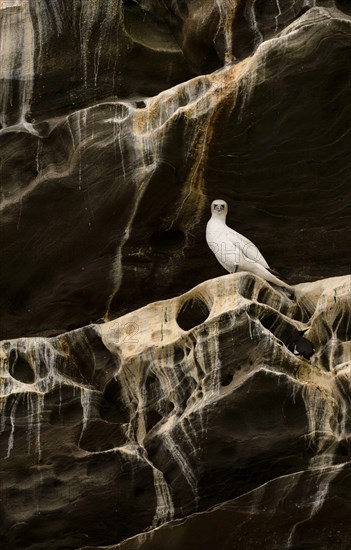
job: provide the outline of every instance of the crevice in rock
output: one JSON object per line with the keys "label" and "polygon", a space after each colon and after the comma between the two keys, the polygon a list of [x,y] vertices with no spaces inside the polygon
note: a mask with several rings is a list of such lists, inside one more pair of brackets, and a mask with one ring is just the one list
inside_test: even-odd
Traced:
{"label": "crevice in rock", "polygon": [[301,17],[303,15],[311,9],[311,7],[309,6],[305,6],[303,7],[302,7],[297,16],[297,18]]}
{"label": "crevice in rock", "polygon": [[243,297],[248,299],[252,299],[252,295],[255,287],[256,280],[254,276],[249,274],[244,274],[246,275],[241,278],[240,292]]}
{"label": "crevice in rock", "polygon": [[351,326],[350,315],[348,311],[340,311],[336,316],[332,324],[332,330],[340,340],[347,341],[351,340]]}
{"label": "crevice in rock", "polygon": [[282,322],[282,320],[276,312],[265,311],[263,315],[260,319],[261,324],[268,330],[272,333],[275,334],[279,328]]}

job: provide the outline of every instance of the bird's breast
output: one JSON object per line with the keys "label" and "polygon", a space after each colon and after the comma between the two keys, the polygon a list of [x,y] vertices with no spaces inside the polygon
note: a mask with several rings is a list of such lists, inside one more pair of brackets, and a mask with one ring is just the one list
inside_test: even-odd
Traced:
{"label": "bird's breast", "polygon": [[228,239],[227,230],[227,226],[223,223],[219,223],[215,220],[210,220],[207,225],[206,232],[206,239],[209,247],[215,255],[220,264],[228,271],[232,272],[236,271],[239,259],[238,249],[234,248]]}
{"label": "bird's breast", "polygon": [[225,230],[226,228],[225,224],[220,224],[211,219],[207,224],[206,233],[206,239],[213,239],[217,241],[223,238],[225,234]]}

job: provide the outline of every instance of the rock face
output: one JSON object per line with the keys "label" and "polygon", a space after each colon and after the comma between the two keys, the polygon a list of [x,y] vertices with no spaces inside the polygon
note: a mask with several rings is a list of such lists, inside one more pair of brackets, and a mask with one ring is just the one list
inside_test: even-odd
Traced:
{"label": "rock face", "polygon": [[[351,510],[347,500],[343,500],[343,516],[338,517],[339,505],[329,514],[333,499],[343,499],[349,471],[349,399],[351,370],[349,309],[351,276],[296,286],[293,296],[245,272],[209,280],[178,298],[151,304],[105,325],[94,325],[52,338],[32,338],[3,341],[1,348],[1,389],[2,417],[1,460],[4,547],[18,549],[101,547],[137,535],[120,548],[163,548],[169,537],[176,537],[172,548],[214,548],[211,537],[215,536],[220,548],[227,548],[230,540],[251,548],[298,548],[307,541],[317,548],[321,537],[319,523],[323,517],[323,543],[333,539],[334,548],[347,548],[343,523]],[[310,362],[295,355],[286,348],[301,329],[317,350]],[[166,526],[143,536],[138,533],[167,522]],[[223,528],[223,533],[208,535],[211,524]],[[188,516],[186,523],[173,520]],[[266,533],[268,517],[270,522],[269,538]]]}
{"label": "rock face", "polygon": [[298,1],[276,2],[165,2],[154,8],[155,3],[111,0],[37,1],[3,2],[0,17],[4,45],[1,52],[2,113],[0,181],[2,190],[0,247],[1,327],[1,338],[52,335],[102,319],[111,319],[156,299],[167,298],[187,290],[207,278],[224,274],[207,249],[203,233],[212,198],[224,198],[230,205],[229,223],[254,241],[274,267],[295,283],[348,273],[351,233],[347,223],[350,213],[349,156],[351,19],[342,3]]}
{"label": "rock face", "polygon": [[[350,144],[351,10],[346,0],[46,0],[0,0],[0,341],[1,485],[0,544],[10,550],[102,548],[173,550],[243,548],[254,549],[349,548],[350,388],[351,365],[350,300],[351,191],[348,178],[351,167]],[[226,276],[208,248],[204,236],[212,199],[223,198],[229,205],[228,224],[252,240],[271,264],[295,285],[289,293],[247,273]],[[289,351],[302,332],[316,350],[310,361]]]}

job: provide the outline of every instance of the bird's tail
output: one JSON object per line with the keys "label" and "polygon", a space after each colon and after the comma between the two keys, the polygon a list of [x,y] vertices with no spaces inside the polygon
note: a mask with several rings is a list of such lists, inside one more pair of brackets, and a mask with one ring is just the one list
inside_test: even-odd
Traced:
{"label": "bird's tail", "polygon": [[272,275],[276,277],[281,281],[285,283],[290,286],[290,282],[277,271],[271,268],[266,268]]}
{"label": "bird's tail", "polygon": [[272,283],[276,284],[276,285],[281,287],[290,289],[291,288],[289,284],[285,282],[274,274],[268,267],[268,269],[262,266],[260,266],[260,273],[259,273],[263,278]]}

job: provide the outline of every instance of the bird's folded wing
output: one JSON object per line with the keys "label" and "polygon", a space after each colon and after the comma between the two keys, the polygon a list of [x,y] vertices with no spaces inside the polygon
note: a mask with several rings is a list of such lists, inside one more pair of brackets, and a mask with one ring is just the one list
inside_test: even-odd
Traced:
{"label": "bird's folded wing", "polygon": [[230,243],[234,248],[238,248],[243,255],[246,261],[252,262],[256,262],[265,267],[268,268],[268,264],[263,256],[255,245],[248,239],[242,235],[227,227],[227,238]]}

